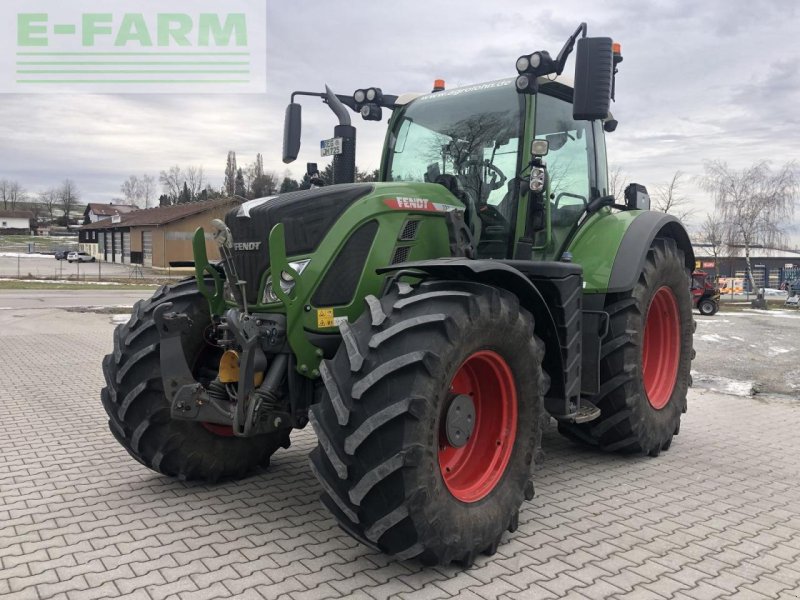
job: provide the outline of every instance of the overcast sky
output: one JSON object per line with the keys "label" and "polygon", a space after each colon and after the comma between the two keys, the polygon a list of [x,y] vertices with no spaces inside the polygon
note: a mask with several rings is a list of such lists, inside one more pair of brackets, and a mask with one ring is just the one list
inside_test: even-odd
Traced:
{"label": "overcast sky", "polygon": [[[640,0],[530,2],[495,0],[491,2],[419,0],[388,1],[267,0],[267,95],[209,95],[201,98],[178,95],[0,95],[0,177],[15,179],[34,192],[72,177],[86,201],[108,201],[119,195],[120,184],[129,174],[157,173],[171,165],[202,165],[213,186],[221,186],[227,150],[235,149],[241,166],[262,152],[266,168],[282,174],[281,150],[283,115],[291,90],[321,91],[326,82],[337,92],[350,94],[356,87],[379,86],[386,92],[429,91],[435,78],[445,78],[448,87],[513,76],[515,59],[521,54],[547,48],[554,55],[580,22],[587,21],[590,35],[607,35],[621,42],[624,58],[617,80],[617,102],[611,108],[621,125],[609,138],[609,162],[623,168],[630,178],[653,189],[679,170],[686,172],[685,191],[697,206],[699,216],[710,208],[710,201],[690,179],[702,173],[703,160],[721,159],[738,168],[766,158],[777,163],[800,157],[800,83],[798,29],[800,14],[797,2],[744,0],[647,2]],[[306,161],[319,161],[318,140],[331,136],[335,118],[321,103],[305,100],[303,143],[299,160],[291,167],[295,176],[301,175]],[[358,129],[358,165],[363,170],[377,167],[386,123],[367,123],[353,116]]]}

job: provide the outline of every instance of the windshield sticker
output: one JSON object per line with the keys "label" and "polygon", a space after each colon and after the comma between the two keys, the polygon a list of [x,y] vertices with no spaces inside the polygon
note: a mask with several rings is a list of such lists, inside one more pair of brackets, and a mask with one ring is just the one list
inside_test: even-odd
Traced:
{"label": "windshield sticker", "polygon": [[514,84],[514,79],[512,78],[468,86],[445,91],[437,92],[422,96],[416,99],[415,102],[420,102],[428,100],[436,100],[449,97],[458,96],[464,94],[484,91],[492,89],[506,87]]}

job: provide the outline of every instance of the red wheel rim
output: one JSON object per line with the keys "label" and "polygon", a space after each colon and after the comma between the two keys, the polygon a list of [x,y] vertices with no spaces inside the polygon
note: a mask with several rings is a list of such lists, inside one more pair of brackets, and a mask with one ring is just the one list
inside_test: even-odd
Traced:
{"label": "red wheel rim", "polygon": [[438,457],[441,474],[450,493],[460,501],[469,503],[478,501],[488,495],[500,481],[506,469],[513,450],[517,427],[517,394],[512,372],[505,360],[495,352],[484,349],[469,356],[459,368],[452,380],[449,391],[451,395],[465,394],[471,396],[475,407],[475,425],[471,436],[463,447],[451,446],[444,432],[440,432]]}
{"label": "red wheel rim", "polygon": [[660,409],[667,405],[674,389],[677,377],[680,354],[680,321],[677,303],[674,293],[669,287],[663,286],[657,290],[651,301],[647,312],[642,349],[642,373],[646,395],[651,406],[655,409]]}
{"label": "red wheel rim", "polygon": [[201,424],[205,429],[214,434],[223,437],[231,437],[235,435],[231,426],[211,423],[207,422],[202,422]]}

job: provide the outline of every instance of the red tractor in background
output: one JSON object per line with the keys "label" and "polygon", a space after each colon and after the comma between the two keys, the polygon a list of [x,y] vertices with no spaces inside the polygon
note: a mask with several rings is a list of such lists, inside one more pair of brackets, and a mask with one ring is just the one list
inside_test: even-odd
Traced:
{"label": "red tractor in background", "polygon": [[699,270],[695,270],[692,275],[691,291],[694,305],[702,315],[711,316],[715,314],[719,311],[720,299],[720,290],[717,284],[705,271]]}

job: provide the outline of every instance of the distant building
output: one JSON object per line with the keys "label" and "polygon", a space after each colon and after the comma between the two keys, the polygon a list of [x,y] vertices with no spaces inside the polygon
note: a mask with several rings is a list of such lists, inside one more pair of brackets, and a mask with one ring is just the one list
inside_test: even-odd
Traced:
{"label": "distant building", "polygon": [[108,204],[98,203],[91,203],[87,204],[84,214],[84,224],[94,223],[100,220],[107,219],[134,211],[139,209],[134,205],[114,204],[113,202]]}
{"label": "distant building", "polygon": [[[784,249],[753,247],[750,251],[750,262],[757,287],[779,288],[786,282],[800,279],[800,252]],[[732,254],[726,247],[719,250],[719,255],[715,260],[712,247],[708,244],[696,243],[693,245],[696,262],[696,268],[704,271],[715,277],[736,278],[746,278],[746,261],[743,248],[735,248]],[[745,288],[749,288],[749,282],[744,281]]]}
{"label": "distant building", "polygon": [[32,223],[34,216],[31,212],[18,210],[0,210],[0,234],[11,234],[30,235],[32,232]]}
{"label": "distant building", "polygon": [[[207,227],[212,219],[221,218],[234,206],[240,203],[231,197],[209,201],[189,203],[134,211],[85,225],[81,230],[82,238],[92,241],[82,241],[80,249],[104,261],[127,264],[135,264],[162,269],[173,268],[193,260],[192,238],[197,227]],[[206,235],[206,249],[210,259],[219,259],[218,247]]]}

